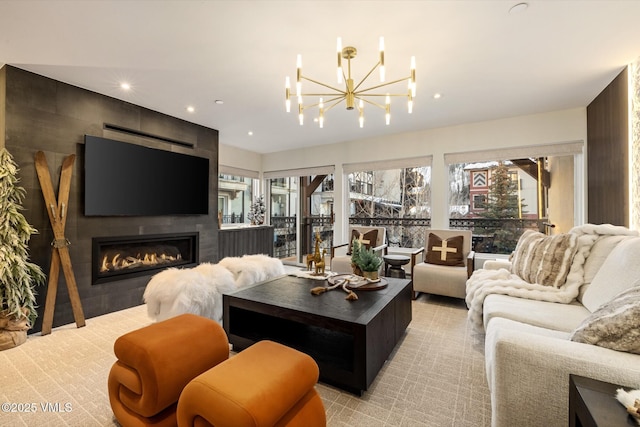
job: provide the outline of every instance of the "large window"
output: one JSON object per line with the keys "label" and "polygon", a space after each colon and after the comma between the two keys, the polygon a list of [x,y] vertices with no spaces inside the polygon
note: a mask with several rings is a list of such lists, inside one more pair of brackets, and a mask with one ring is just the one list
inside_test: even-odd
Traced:
{"label": "large window", "polygon": [[273,178],[268,181],[271,204],[271,223],[274,227],[274,256],[281,259],[296,260],[297,254],[297,217],[296,217],[298,198],[298,177],[287,177],[283,178]]}
{"label": "large window", "polygon": [[421,247],[424,243],[424,228],[428,223],[431,213],[431,186],[431,169],[429,164],[424,166],[408,167],[391,169],[357,170],[350,171],[347,175],[349,192],[350,224],[385,226],[387,230],[387,237],[390,247]]}
{"label": "large window", "polygon": [[[573,220],[573,156],[526,158],[468,163],[449,164],[449,228],[464,228],[473,230],[474,248],[475,252],[496,253],[509,253],[514,250],[520,235],[527,229],[550,231],[544,227],[552,222],[571,224]],[[550,184],[553,179],[554,185],[553,190]]]}
{"label": "large window", "polygon": [[247,215],[254,198],[257,197],[257,191],[259,184],[258,180],[251,177],[220,173],[218,177],[218,209],[222,214],[222,224],[229,224],[250,223]]}

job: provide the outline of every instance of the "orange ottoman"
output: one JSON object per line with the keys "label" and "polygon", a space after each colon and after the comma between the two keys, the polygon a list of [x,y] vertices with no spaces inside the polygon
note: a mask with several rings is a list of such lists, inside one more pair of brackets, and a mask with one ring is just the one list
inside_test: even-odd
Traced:
{"label": "orange ottoman", "polygon": [[239,427],[295,426],[305,427],[326,426],[326,417],[322,400],[314,387],[318,380],[319,371],[316,363],[310,356],[272,341],[261,341],[195,378],[184,389],[178,403],[177,415],[179,427],[194,426]]}
{"label": "orange ottoman", "polygon": [[183,314],[128,333],[115,340],[114,349],[117,360],[111,369],[108,380],[109,397],[112,409],[117,420],[123,427],[134,426],[175,426],[177,401],[185,385],[195,377],[228,358],[229,348],[227,336],[221,326],[213,320],[191,314]]}

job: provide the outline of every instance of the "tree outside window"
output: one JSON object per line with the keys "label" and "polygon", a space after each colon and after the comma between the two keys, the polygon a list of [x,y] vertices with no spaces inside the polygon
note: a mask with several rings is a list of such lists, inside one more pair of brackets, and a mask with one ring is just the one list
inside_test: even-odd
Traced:
{"label": "tree outside window", "polygon": [[449,166],[450,192],[450,220],[464,220],[459,226],[472,229],[474,237],[474,251],[489,253],[508,253],[513,250],[525,226],[523,221],[528,221],[526,227],[533,224],[537,229],[537,225],[529,220],[537,220],[537,215],[526,210],[525,198],[536,204],[537,181],[512,161],[490,161],[485,162],[453,164]]}

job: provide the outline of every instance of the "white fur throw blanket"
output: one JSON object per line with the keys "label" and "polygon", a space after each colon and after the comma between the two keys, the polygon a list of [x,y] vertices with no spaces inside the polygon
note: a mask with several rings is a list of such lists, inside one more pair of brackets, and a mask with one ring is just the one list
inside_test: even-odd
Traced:
{"label": "white fur throw blanket", "polygon": [[279,259],[263,255],[246,255],[242,257],[228,257],[223,259],[217,264],[203,263],[193,268],[180,269],[176,268],[169,268],[160,272],[153,276],[147,285],[143,297],[149,317],[156,321],[161,321],[185,313],[190,313],[206,317],[222,323],[223,311],[223,294],[248,286],[280,276],[285,274],[284,266]]}
{"label": "white fur throw blanket", "polygon": [[536,300],[560,303],[569,303],[577,297],[580,291],[580,287],[585,283],[585,262],[589,256],[592,248],[597,241],[608,236],[637,236],[638,232],[624,227],[607,224],[588,224],[575,227],[568,232],[577,235],[577,248],[564,284],[557,287],[527,282],[517,275],[506,269],[493,270],[477,269],[468,280],[466,286],[466,303],[469,309],[468,318],[476,331],[483,332],[483,309],[484,299],[491,294],[501,294]]}

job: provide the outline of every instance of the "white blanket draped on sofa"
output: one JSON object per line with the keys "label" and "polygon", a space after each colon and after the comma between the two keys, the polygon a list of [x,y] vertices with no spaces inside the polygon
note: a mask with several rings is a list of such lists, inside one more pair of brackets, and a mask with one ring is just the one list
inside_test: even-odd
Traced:
{"label": "white blanket draped on sofa", "polygon": [[[593,274],[585,274],[585,264],[590,255],[594,246],[599,240],[617,236],[637,236],[638,232],[627,228],[608,224],[587,224],[572,228],[569,232],[577,235],[577,249],[570,267],[565,283],[557,288],[536,283],[529,283],[504,268],[497,270],[476,270],[468,280],[466,286],[466,303],[469,309],[468,317],[476,331],[483,332],[483,303],[487,295],[494,294],[501,294],[536,300],[569,304],[579,295],[581,286],[590,282]],[[593,254],[602,262],[610,250],[609,246],[603,244],[602,254]]]}

